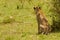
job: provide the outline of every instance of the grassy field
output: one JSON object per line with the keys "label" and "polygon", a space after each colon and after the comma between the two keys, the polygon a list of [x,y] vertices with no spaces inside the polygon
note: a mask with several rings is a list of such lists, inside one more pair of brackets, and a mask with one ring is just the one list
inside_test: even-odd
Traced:
{"label": "grassy field", "polygon": [[[24,3],[23,3],[23,8],[22,8],[22,5],[21,3],[20,0],[0,0],[0,40],[60,40],[60,32],[52,32],[52,33],[50,33],[49,35],[42,35],[41,33],[40,35],[37,35],[38,28],[37,27],[36,17],[33,9],[33,7],[40,3],[37,0],[32,0],[31,2],[25,1],[23,0]],[[32,3],[31,3],[32,2]],[[11,18],[12,17],[12,18]]]}

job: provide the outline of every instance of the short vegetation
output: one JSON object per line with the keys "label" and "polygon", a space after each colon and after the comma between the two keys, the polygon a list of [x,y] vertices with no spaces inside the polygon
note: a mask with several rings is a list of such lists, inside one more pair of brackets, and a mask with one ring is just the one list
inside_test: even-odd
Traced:
{"label": "short vegetation", "polygon": [[[60,0],[0,0],[0,40],[60,40],[60,30],[59,32],[60,24]],[[36,17],[33,7],[35,6],[39,6],[43,9],[42,10],[45,14],[47,18],[49,23],[54,29],[55,30],[48,35],[44,35],[40,34],[40,35],[37,34],[38,30],[36,18]]]}

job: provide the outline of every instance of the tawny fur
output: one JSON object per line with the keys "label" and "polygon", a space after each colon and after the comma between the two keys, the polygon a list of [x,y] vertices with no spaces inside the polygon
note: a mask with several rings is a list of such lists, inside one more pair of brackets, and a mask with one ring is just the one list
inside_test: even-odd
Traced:
{"label": "tawny fur", "polygon": [[45,15],[42,11],[40,7],[34,7],[34,11],[36,12],[36,16],[38,25],[38,33],[47,34],[50,32],[51,28],[49,26],[48,21]]}

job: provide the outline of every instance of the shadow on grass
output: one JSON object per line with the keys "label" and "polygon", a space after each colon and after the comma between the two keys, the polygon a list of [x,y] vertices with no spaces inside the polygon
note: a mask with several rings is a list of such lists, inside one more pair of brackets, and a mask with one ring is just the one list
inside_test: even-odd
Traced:
{"label": "shadow on grass", "polygon": [[54,33],[58,32],[56,33],[60,32],[60,22],[57,22],[53,20],[52,28],[52,32],[56,32]]}

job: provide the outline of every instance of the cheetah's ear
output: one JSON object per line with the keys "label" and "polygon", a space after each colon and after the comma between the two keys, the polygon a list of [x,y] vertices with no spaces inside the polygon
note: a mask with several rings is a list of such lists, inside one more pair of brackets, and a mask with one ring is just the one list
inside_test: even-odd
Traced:
{"label": "cheetah's ear", "polygon": [[38,8],[41,9],[41,7]]}
{"label": "cheetah's ear", "polygon": [[35,7],[34,8],[35,10]]}

